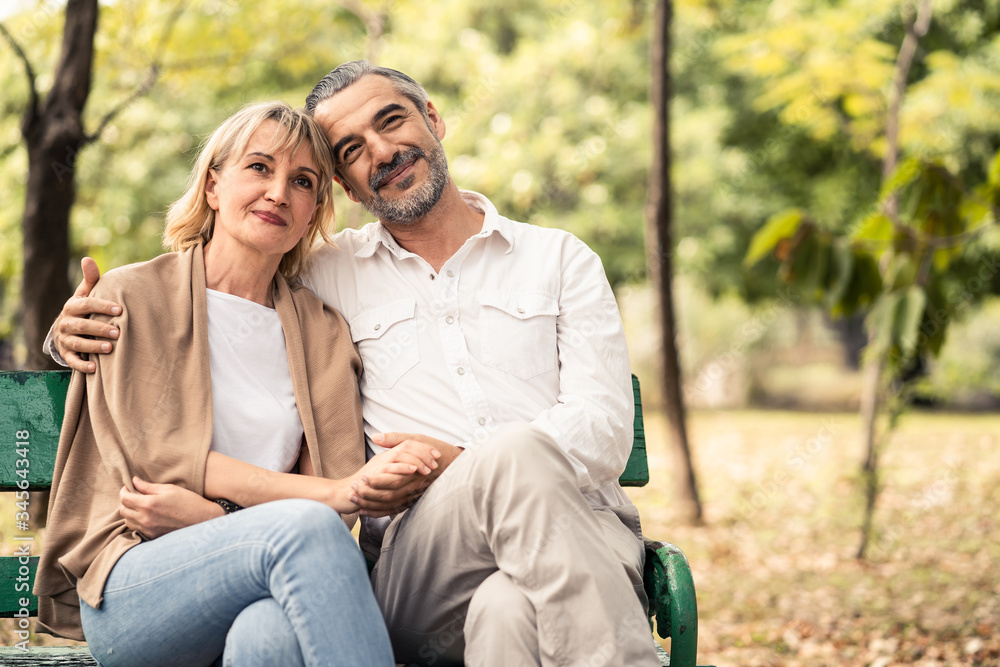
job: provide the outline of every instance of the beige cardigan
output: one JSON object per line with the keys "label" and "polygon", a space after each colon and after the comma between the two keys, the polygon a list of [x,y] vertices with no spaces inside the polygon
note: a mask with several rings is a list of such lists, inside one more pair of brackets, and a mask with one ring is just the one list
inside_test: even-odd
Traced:
{"label": "beige cardigan", "polygon": [[[202,494],[212,431],[212,399],[207,327],[207,303],[203,250],[200,246],[108,272],[99,282],[92,295],[122,304],[123,312],[119,317],[101,317],[121,329],[120,340],[111,354],[94,356],[98,370],[90,375],[73,372],[54,472],[45,540],[34,590],[39,597],[39,626],[46,632],[83,640],[79,614],[79,597],[95,608],[101,604],[105,581],[121,554],[142,541],[117,513],[121,486],[132,488],[132,475],[157,483],[173,483]],[[344,319],[302,286],[290,288],[280,275],[273,282],[273,300],[283,328],[296,402],[316,475],[332,478],[344,478],[359,469],[365,460],[358,381],[362,366]]]}

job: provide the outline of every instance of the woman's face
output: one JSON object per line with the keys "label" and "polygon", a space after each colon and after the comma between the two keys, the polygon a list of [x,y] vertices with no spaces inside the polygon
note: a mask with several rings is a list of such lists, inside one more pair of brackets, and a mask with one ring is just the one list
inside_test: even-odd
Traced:
{"label": "woman's face", "polygon": [[212,243],[218,248],[234,244],[267,256],[280,257],[293,248],[306,234],[318,208],[319,171],[314,162],[311,146],[303,144],[294,152],[276,152],[270,149],[271,141],[278,127],[277,121],[269,120],[261,124],[251,137],[242,155],[234,155],[218,170],[210,170],[206,187],[207,203],[216,213]]}

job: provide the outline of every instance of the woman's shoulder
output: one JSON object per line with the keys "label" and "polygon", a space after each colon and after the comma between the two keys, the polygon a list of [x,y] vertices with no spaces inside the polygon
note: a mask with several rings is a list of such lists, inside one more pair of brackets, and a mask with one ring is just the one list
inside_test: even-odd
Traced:
{"label": "woman's shoulder", "polygon": [[346,328],[347,324],[342,315],[336,310],[329,306],[304,285],[300,283],[289,286],[291,296],[296,305],[297,311],[312,319],[324,320],[327,326],[332,324],[339,328]]}
{"label": "woman's shoulder", "polygon": [[147,293],[151,289],[159,290],[170,289],[174,290],[180,287],[176,282],[165,282],[182,267],[182,253],[168,252],[150,260],[121,266],[110,270],[103,274],[92,292],[92,296],[112,300],[118,297],[132,293]]}

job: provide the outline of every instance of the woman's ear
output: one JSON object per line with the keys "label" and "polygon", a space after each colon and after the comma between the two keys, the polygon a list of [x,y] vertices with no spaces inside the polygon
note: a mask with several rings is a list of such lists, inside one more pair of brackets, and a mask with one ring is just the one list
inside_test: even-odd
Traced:
{"label": "woman's ear", "polygon": [[209,169],[205,186],[206,200],[210,208],[216,211],[219,211],[219,205],[218,196],[216,192],[216,186],[218,182],[217,174],[214,169]]}

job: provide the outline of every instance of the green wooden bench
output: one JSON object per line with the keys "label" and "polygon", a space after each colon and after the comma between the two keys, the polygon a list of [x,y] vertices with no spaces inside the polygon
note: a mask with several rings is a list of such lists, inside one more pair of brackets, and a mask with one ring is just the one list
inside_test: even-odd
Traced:
{"label": "green wooden bench", "polygon": [[[0,557],[0,618],[17,618],[17,641],[25,640],[21,647],[28,647],[28,618],[37,616],[37,599],[31,594],[40,547],[30,536],[23,522],[32,511],[30,491],[47,490],[50,486],[70,375],[68,371],[13,371],[0,374],[0,491],[12,492],[18,505],[15,510],[15,532],[4,536],[4,550],[12,549],[16,555]],[[696,663],[698,621],[695,591],[689,566],[683,553],[675,545],[647,540],[644,582],[650,605],[650,616],[660,637],[671,640],[671,656],[657,646],[663,666],[694,667]],[[0,665],[96,665],[85,647],[32,647],[27,650],[15,646],[0,648]],[[634,445],[625,470],[619,481],[624,486],[644,486],[649,480],[638,379],[632,376],[636,401]]]}

